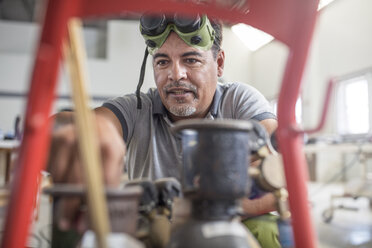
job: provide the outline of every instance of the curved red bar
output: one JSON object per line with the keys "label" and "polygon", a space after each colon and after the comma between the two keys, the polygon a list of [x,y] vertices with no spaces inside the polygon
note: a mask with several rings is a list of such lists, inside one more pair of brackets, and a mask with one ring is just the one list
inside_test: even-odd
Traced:
{"label": "curved red bar", "polygon": [[1,247],[5,248],[25,247],[27,240],[31,218],[38,187],[37,180],[40,175],[40,171],[44,169],[49,149],[49,137],[50,123],[49,118],[53,101],[55,97],[56,82],[61,55],[61,46],[67,30],[67,21],[77,7],[73,0],[52,0],[49,1],[41,36],[36,56],[27,105],[23,140],[21,146],[11,191],[11,195]]}
{"label": "curved red bar", "polygon": [[6,248],[24,247],[28,234],[32,211],[37,189],[37,179],[45,164],[49,143],[49,133],[50,125],[48,118],[54,98],[58,68],[61,55],[61,45],[66,33],[67,22],[70,17],[77,17],[90,18],[115,16],[130,11],[142,12],[147,11],[154,11],[191,13],[200,12],[234,23],[241,22],[249,24],[269,33],[289,46],[289,56],[278,101],[278,140],[284,161],[296,247],[305,248],[316,247],[316,241],[309,211],[306,184],[307,176],[305,159],[302,150],[302,141],[300,135],[292,128],[295,124],[295,105],[299,92],[303,72],[316,19],[317,13],[318,0],[247,0],[249,12],[243,12],[236,9],[229,10],[220,4],[229,1],[215,0],[206,1],[210,5],[196,5],[194,1],[158,0],[149,1],[145,0],[49,0],[48,5],[34,67],[27,106],[24,136],[20,151],[17,169],[14,179],[2,243],[1,247]]}

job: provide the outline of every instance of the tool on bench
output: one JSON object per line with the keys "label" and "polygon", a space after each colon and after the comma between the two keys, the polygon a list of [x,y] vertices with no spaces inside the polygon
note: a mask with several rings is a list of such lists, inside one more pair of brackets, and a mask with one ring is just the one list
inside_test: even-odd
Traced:
{"label": "tool on bench", "polygon": [[125,184],[125,188],[129,188],[133,186],[142,186],[143,192],[139,206],[139,211],[138,226],[136,236],[140,241],[142,241],[147,248],[164,248],[169,241],[172,215],[172,208],[174,199],[182,196],[181,185],[175,178],[164,178],[153,181],[146,179],[138,179],[130,181]]}

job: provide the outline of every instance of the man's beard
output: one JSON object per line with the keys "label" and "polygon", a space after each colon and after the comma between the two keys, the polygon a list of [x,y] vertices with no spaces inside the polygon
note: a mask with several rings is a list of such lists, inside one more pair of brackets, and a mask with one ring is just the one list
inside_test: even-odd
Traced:
{"label": "man's beard", "polygon": [[[169,112],[176,116],[181,117],[185,117],[190,116],[196,112],[196,108],[190,103],[189,104],[185,103],[181,100],[179,101],[178,102],[179,106],[171,105],[169,108]],[[179,82],[181,81],[176,81],[171,84],[164,87],[163,90],[166,94],[171,87],[177,87],[181,86],[188,89],[194,93],[195,97],[194,101],[197,101],[196,94],[197,96],[197,88],[193,85],[189,83]]]}
{"label": "man's beard", "polygon": [[196,108],[194,106],[186,105],[182,105],[180,106],[170,106],[169,111],[174,115],[180,117],[185,117],[190,116],[196,112]]}

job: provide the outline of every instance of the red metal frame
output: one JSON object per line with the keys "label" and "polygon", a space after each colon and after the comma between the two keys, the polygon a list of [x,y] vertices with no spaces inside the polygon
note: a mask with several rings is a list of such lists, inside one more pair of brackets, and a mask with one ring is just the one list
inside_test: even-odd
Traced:
{"label": "red metal frame", "polygon": [[317,247],[308,205],[306,183],[307,177],[306,164],[302,150],[302,142],[300,133],[295,130],[295,104],[299,94],[302,76],[317,15],[318,0],[248,0],[249,12],[245,13],[237,9],[227,10],[220,0],[209,0],[209,5],[198,5],[194,3],[199,1],[152,0],[48,0],[40,41],[36,54],[26,113],[24,136],[21,146],[17,168],[14,179],[2,243],[2,247],[7,248],[24,247],[27,239],[31,218],[33,205],[37,191],[37,179],[45,164],[49,148],[50,124],[48,117],[54,100],[59,64],[61,57],[61,45],[66,33],[68,19],[72,17],[92,18],[116,16],[130,11],[139,12],[149,11],[156,12],[205,13],[210,16],[234,23],[242,22],[256,27],[272,35],[289,47],[289,55],[278,102],[278,140],[284,161],[294,233],[296,247],[307,248]]}

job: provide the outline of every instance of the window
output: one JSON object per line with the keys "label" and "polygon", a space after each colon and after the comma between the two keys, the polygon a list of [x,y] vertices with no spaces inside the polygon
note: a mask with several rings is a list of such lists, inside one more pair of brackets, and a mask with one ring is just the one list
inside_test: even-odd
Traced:
{"label": "window", "polygon": [[369,97],[369,78],[368,74],[365,74],[343,80],[338,81],[336,93],[337,119],[337,127],[338,133],[342,135],[365,134],[370,131],[370,112],[369,108],[370,104]]}

